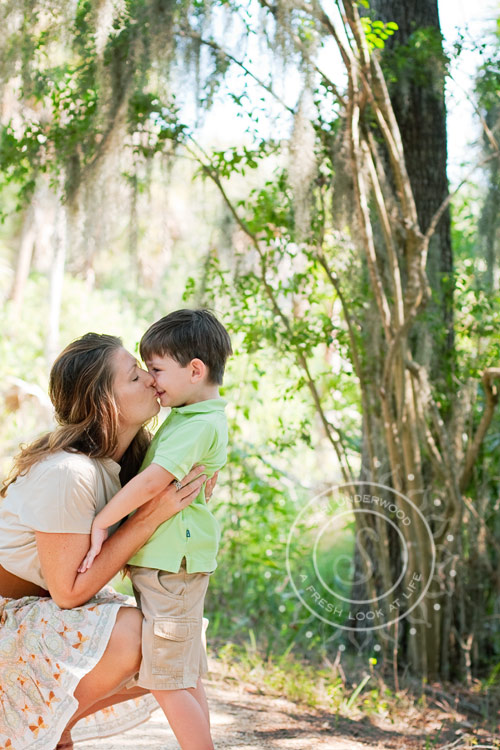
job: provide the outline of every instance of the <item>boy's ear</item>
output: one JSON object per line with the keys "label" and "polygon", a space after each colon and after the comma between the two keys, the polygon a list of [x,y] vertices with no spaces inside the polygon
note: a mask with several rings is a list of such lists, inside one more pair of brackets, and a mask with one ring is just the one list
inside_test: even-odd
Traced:
{"label": "boy's ear", "polygon": [[208,372],[208,369],[206,365],[202,360],[198,358],[193,358],[190,363],[189,366],[191,370],[191,381],[194,383],[198,383],[205,378]]}

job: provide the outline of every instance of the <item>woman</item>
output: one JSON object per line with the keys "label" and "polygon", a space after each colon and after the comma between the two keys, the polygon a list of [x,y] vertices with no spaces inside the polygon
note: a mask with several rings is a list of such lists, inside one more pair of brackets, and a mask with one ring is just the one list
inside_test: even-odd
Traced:
{"label": "woman", "polygon": [[205,478],[198,469],[190,471],[179,490],[173,486],[141,508],[109,537],[93,567],[81,575],[77,570],[88,549],[92,518],[139,467],[149,439],[143,425],[160,411],[153,379],[115,337],[90,333],[69,345],[55,361],[50,376],[49,392],[59,427],[21,450],[1,493],[4,497],[0,510],[0,747],[18,750],[72,748],[70,729],[78,722],[74,735],[81,739],[116,733],[145,719],[155,704],[143,689],[127,686],[139,668],[142,614],[111,589],[101,590],[161,523],[194,500]]}

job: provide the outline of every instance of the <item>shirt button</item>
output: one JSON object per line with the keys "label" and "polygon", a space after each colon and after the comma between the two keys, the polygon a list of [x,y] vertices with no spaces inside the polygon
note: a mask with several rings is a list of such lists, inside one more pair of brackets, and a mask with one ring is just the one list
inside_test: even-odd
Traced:
{"label": "shirt button", "polygon": [[190,531],[188,528],[186,531],[186,537],[189,538],[191,536]]}

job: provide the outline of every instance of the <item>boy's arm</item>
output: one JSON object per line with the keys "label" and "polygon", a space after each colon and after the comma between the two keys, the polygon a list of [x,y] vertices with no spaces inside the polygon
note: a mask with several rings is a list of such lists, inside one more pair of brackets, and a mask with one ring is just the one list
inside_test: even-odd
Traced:
{"label": "boy's arm", "polygon": [[106,505],[95,517],[93,526],[100,529],[106,529],[119,521],[133,511],[151,499],[168,486],[175,477],[172,473],[157,464],[152,463],[139,474],[130,480]]}
{"label": "boy's arm", "polygon": [[78,569],[78,573],[83,573],[91,567],[96,556],[100,553],[102,546],[108,535],[108,528],[151,499],[168,486],[175,476],[157,464],[152,464],[126,484],[95,517],[92,525],[90,543],[90,548]]}

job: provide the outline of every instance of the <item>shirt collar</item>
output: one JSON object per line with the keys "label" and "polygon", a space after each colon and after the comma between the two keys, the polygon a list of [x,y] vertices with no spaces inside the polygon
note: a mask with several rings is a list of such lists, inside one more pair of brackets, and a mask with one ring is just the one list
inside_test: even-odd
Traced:
{"label": "shirt collar", "polygon": [[224,411],[227,404],[227,401],[221,398],[211,399],[179,407],[172,407],[171,411],[172,413],[177,412],[181,414],[206,413],[217,411]]}
{"label": "shirt collar", "polygon": [[115,462],[112,458],[108,457],[103,457],[98,459],[108,472],[110,474],[118,477],[122,467],[119,463]]}

